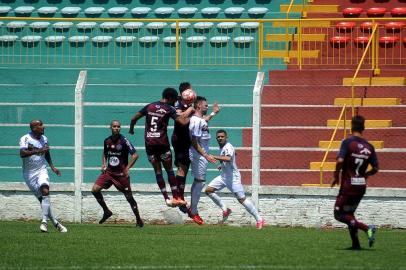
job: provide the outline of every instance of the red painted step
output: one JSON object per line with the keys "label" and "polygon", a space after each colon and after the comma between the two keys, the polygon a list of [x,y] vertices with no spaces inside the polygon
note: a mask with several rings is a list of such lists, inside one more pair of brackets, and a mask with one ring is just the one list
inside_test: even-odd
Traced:
{"label": "red painted step", "polygon": [[[318,127],[320,128],[312,127],[299,128],[279,127],[277,128],[265,128],[261,129],[261,145],[264,147],[318,147],[319,141],[322,140],[330,140],[333,130],[332,128]],[[384,140],[384,148],[406,148],[406,127],[404,128],[371,129],[366,129],[364,132],[364,136],[369,140]],[[252,146],[252,129],[243,129],[243,146]],[[344,137],[343,136],[342,130],[339,130],[336,135],[337,140]]]}
{"label": "red painted step", "polygon": [[[299,171],[283,172],[274,171],[270,172],[261,172],[261,185],[295,186],[300,186],[303,184],[319,184],[319,175],[320,175],[318,171]],[[383,187],[402,188],[406,188],[406,184],[405,175],[403,172],[379,172],[375,176],[371,177],[368,182],[368,187]],[[250,185],[251,183],[251,172],[243,172],[242,175],[243,184]],[[324,172],[324,183],[329,184],[332,178],[332,172]]]}
{"label": "red painted step", "polygon": [[[337,119],[340,113],[342,108],[338,106],[330,107],[310,106],[312,107],[268,107],[262,108],[262,125],[267,126],[283,126],[288,124],[294,126],[326,126],[329,119]],[[406,126],[406,106],[386,106],[384,107],[361,107],[357,108],[359,114],[363,115],[366,119],[381,120],[392,120],[392,126],[396,127]]]}
{"label": "red painted step", "polygon": [[[351,88],[347,86],[321,86],[307,85],[287,86],[265,85],[262,95],[262,104],[306,104],[310,105],[325,104],[332,104],[334,97],[343,98],[351,97]],[[382,87],[375,86],[371,87],[356,87],[355,97],[380,98],[396,97],[401,99],[402,104],[406,104],[406,94],[405,87]]]}

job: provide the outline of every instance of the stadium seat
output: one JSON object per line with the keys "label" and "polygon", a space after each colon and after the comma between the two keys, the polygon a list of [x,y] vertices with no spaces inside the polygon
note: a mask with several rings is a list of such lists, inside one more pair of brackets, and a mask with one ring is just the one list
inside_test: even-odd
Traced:
{"label": "stadium seat", "polygon": [[258,29],[259,25],[259,23],[257,22],[245,22],[240,24],[240,27],[243,32],[254,32]]}
{"label": "stadium seat", "polygon": [[128,32],[133,32],[137,31],[144,26],[144,23],[140,22],[126,22],[128,23],[124,23],[123,26],[124,30]]}
{"label": "stadium seat", "polygon": [[406,37],[403,37],[403,40],[402,40],[405,45],[406,45]]}
{"label": "stadium seat", "polygon": [[119,26],[120,28],[120,23],[118,22],[104,22],[100,24],[99,27],[102,31],[107,32],[111,32],[115,31]]}
{"label": "stadium seat", "polygon": [[233,43],[234,43],[236,47],[241,48],[245,48],[249,47],[252,42],[254,41],[254,37],[248,36],[238,36],[233,39]]}
{"label": "stadium seat", "polygon": [[81,9],[80,7],[65,7],[63,8],[62,8],[60,12],[61,12],[62,16],[67,17],[74,17],[78,15],[80,13]]}
{"label": "stadium seat", "polygon": [[170,17],[172,13],[173,13],[175,9],[172,7],[159,7],[154,10],[155,15],[160,18],[165,17]]}
{"label": "stadium seat", "polygon": [[97,46],[104,46],[108,44],[113,38],[110,36],[106,36],[100,35],[102,36],[96,36],[91,39],[93,43]]}
{"label": "stadium seat", "polygon": [[89,37],[87,36],[82,35],[78,36],[73,36],[68,38],[69,42],[73,45],[79,46],[77,45],[85,43],[89,40]]}
{"label": "stadium seat", "polygon": [[139,37],[139,41],[141,45],[142,46],[153,46],[159,39],[159,37],[157,36],[144,36],[140,38]]}
{"label": "stadium seat", "polygon": [[233,30],[237,25],[237,23],[235,22],[220,22],[222,23],[218,23],[217,26],[218,31],[224,33],[231,33]]}
{"label": "stadium seat", "polygon": [[1,36],[0,37],[0,42],[5,43],[11,43],[15,42],[18,38],[18,36],[16,35],[3,35]]}
{"label": "stadium seat", "polygon": [[167,23],[163,22],[151,22],[146,25],[146,27],[151,33],[156,34],[162,33],[164,28],[167,26]]}
{"label": "stadium seat", "polygon": [[385,29],[389,32],[399,32],[405,27],[405,23],[403,22],[397,21],[399,22],[389,22],[385,24]]}
{"label": "stadium seat", "polygon": [[349,8],[344,8],[342,11],[344,17],[359,17],[363,11],[363,8],[357,7],[347,7]]}
{"label": "stadium seat", "polygon": [[383,47],[388,48],[393,46],[399,41],[399,37],[397,36],[384,36],[379,38],[379,43],[381,47]]}
{"label": "stadium seat", "polygon": [[216,7],[205,7],[207,8],[203,8],[201,11],[203,17],[207,17],[211,18],[215,17],[220,13],[221,9],[222,8]]}
{"label": "stadium seat", "polygon": [[213,36],[215,37],[211,37],[209,41],[210,41],[211,44],[217,47],[226,46],[230,39],[230,37],[226,36]]}
{"label": "stadium seat", "polygon": [[363,32],[371,32],[373,27],[373,23],[371,22],[362,22],[360,25],[360,30]]}
{"label": "stadium seat", "polygon": [[50,7],[42,7],[37,10],[37,13],[41,16],[54,16],[58,9],[57,7],[52,7],[48,6]]}
{"label": "stadium seat", "polygon": [[406,7],[396,7],[391,10],[391,15],[394,17],[406,17]]}
{"label": "stadium seat", "polygon": [[0,14],[6,14],[12,10],[13,9],[9,6],[0,6]]}
{"label": "stadium seat", "polygon": [[45,22],[39,21],[41,22],[33,22],[29,24],[29,27],[34,31],[44,31],[49,27],[50,23],[49,22]]}
{"label": "stadium seat", "polygon": [[387,10],[385,7],[372,7],[368,9],[367,12],[368,17],[383,17],[385,14]]}
{"label": "stadium seat", "polygon": [[45,37],[44,41],[47,43],[53,43],[53,44],[62,42],[67,38],[64,36],[52,35],[54,36],[49,36]]}
{"label": "stadium seat", "polygon": [[62,32],[68,31],[73,25],[73,23],[71,22],[58,22],[54,23],[52,27],[54,28],[54,30]]}
{"label": "stadium seat", "polygon": [[236,18],[240,17],[245,10],[243,7],[229,7],[224,10],[224,14],[228,17],[232,18]]}
{"label": "stadium seat", "polygon": [[[184,30],[188,29],[191,25],[191,23],[187,22],[180,22],[179,21],[178,26],[180,30]],[[176,29],[176,23],[177,22],[173,23],[170,25],[171,29]]]}
{"label": "stadium seat", "polygon": [[27,22],[21,21],[12,21],[6,24],[6,25],[10,32],[11,31],[21,31],[27,24]]}
{"label": "stadium seat", "polygon": [[186,41],[187,43],[192,44],[203,44],[206,40],[207,38],[204,36],[191,36],[186,39]]}
{"label": "stadium seat", "polygon": [[338,22],[336,25],[336,30],[339,32],[351,32],[356,25],[356,23],[354,22]]}
{"label": "stadium seat", "polygon": [[116,38],[115,37],[115,41],[118,43],[131,43],[135,41],[136,39],[136,37],[132,36],[120,36]]}
{"label": "stadium seat", "polygon": [[[176,36],[168,36],[163,38],[163,42],[167,45],[172,45],[176,44]],[[179,41],[180,41],[184,38],[180,37],[179,36]]]}
{"label": "stadium seat", "polygon": [[28,43],[34,43],[39,42],[42,38],[42,36],[36,35],[27,35],[29,36],[24,36],[21,38],[21,42]]}
{"label": "stadium seat", "polygon": [[330,38],[330,44],[335,48],[341,48],[345,47],[346,44],[350,41],[350,37],[344,36],[335,36]]}
{"label": "stadium seat", "polygon": [[35,9],[35,7],[31,6],[22,6],[15,8],[14,11],[16,15],[19,15],[30,16],[30,15]]}
{"label": "stadium seat", "polygon": [[179,17],[193,17],[198,10],[196,7],[183,7],[179,9],[178,9],[177,13],[179,14]]}
{"label": "stadium seat", "polygon": [[147,15],[151,10],[151,8],[149,7],[136,7],[131,10],[131,14],[135,17],[143,17],[147,16]]}
{"label": "stadium seat", "polygon": [[81,22],[76,25],[77,29],[84,31],[92,30],[93,29],[97,26],[97,23],[95,22]]}
{"label": "stadium seat", "polygon": [[129,9],[126,7],[111,7],[113,8],[109,8],[107,12],[110,16],[115,17],[120,17],[124,16],[126,12],[128,12]]}
{"label": "stadium seat", "polygon": [[265,15],[269,10],[268,8],[264,7],[253,7],[249,9],[248,10],[248,14],[250,17],[257,18],[264,17]]}
{"label": "stadium seat", "polygon": [[195,30],[195,32],[201,33],[205,33],[209,32],[211,28],[212,28],[214,24],[211,22],[198,22],[193,25],[193,27]]}
{"label": "stadium seat", "polygon": [[96,17],[101,15],[105,10],[105,8],[103,7],[89,7],[84,10],[86,11],[84,11],[87,16]]}
{"label": "stadium seat", "polygon": [[355,37],[353,41],[354,41],[355,46],[360,47],[365,47],[367,44],[370,38],[371,37],[365,36],[357,36],[359,37]]}

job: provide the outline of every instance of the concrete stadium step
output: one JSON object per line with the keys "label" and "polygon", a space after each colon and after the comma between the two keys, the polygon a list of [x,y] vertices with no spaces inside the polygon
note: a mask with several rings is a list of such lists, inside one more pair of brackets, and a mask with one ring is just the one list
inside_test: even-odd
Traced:
{"label": "concrete stadium step", "polygon": [[353,102],[354,104],[356,106],[383,106],[400,105],[401,103],[401,99],[399,98],[355,98],[352,102],[352,98],[335,98],[334,101],[334,105],[342,106],[345,104],[349,105]]}
{"label": "concrete stadium step", "polygon": [[[291,127],[287,126],[269,127],[264,126],[261,130],[261,147],[318,147],[320,140],[330,140],[334,130],[333,128],[328,128],[324,126],[302,127]],[[392,128],[380,129],[374,128],[364,130],[363,136],[369,140],[376,141],[383,140],[385,148],[406,148],[406,135],[405,137],[406,127],[400,128]],[[243,129],[243,145],[251,145],[252,141],[252,129]],[[342,130],[338,130],[335,139],[339,139],[343,138],[343,134]]]}
{"label": "concrete stadium step", "polygon": [[[380,149],[384,148],[384,141],[369,141],[375,148],[376,149]],[[327,149],[330,143],[330,141],[319,141],[319,148],[326,149]],[[332,141],[331,148],[329,149],[339,149],[340,145],[341,145],[341,141]]]}
{"label": "concrete stadium step", "polygon": [[[318,170],[320,166],[320,162],[322,161],[326,151],[318,148],[298,148],[286,147],[284,148],[267,148],[261,149],[261,168],[268,169],[311,169]],[[397,150],[391,151],[390,149],[377,150],[381,170],[406,170],[406,150]],[[252,168],[251,150],[237,150],[238,159],[238,166],[242,169],[248,169]],[[326,162],[335,162],[338,150],[334,149],[329,152]],[[311,163],[314,163],[313,167],[308,168]],[[326,171],[331,169],[331,167],[326,167]]]}
{"label": "concrete stadium step", "polygon": [[[329,86],[315,85],[317,86],[307,85],[286,86],[282,85],[265,85],[263,91],[262,98],[262,104],[296,104],[313,105],[332,104],[334,97],[339,98],[346,98],[351,96],[351,87],[343,86]],[[387,87],[376,86],[372,87],[355,87],[355,97],[378,98],[397,97],[404,103],[406,100],[406,91],[404,91],[404,87]]]}
{"label": "concrete stadium step", "polygon": [[[262,55],[265,58],[282,58],[286,57],[286,51],[284,50],[263,50]],[[302,58],[318,58],[320,53],[320,51],[318,50],[304,50],[300,53],[302,53]],[[288,55],[287,57],[292,58],[298,58],[298,51],[296,50],[289,50]]]}
{"label": "concrete stadium step", "polygon": [[[273,170],[271,171],[261,171],[261,185],[301,186],[303,184],[320,184],[320,171],[300,170],[292,170],[288,171],[280,170]],[[368,181],[368,187],[387,187],[406,188],[406,181],[404,181],[404,171],[396,172],[391,172],[381,171],[376,175],[371,177]],[[332,172],[324,172],[324,184],[331,184]],[[248,184],[252,183],[246,179],[251,179],[251,173],[247,172],[242,172],[242,178],[244,183]]]}
{"label": "concrete stadium step", "polygon": [[[382,77],[359,77],[354,80],[354,85],[361,86],[403,86],[406,84],[405,77],[384,77],[380,76]],[[351,86],[352,84],[352,78],[343,78],[343,86]]]}
{"label": "concrete stadium step", "polygon": [[[286,125],[297,126],[323,126],[334,123],[328,123],[328,119],[332,121],[338,118],[342,109],[341,106],[305,105],[268,105],[262,107],[262,126],[282,126]],[[363,115],[368,121],[373,120],[385,120],[385,127],[387,127],[389,122],[392,126],[401,127],[406,126],[406,106],[400,105],[395,106],[357,107],[358,114]],[[350,106],[347,111],[350,112]]]}
{"label": "concrete stadium step", "polygon": [[[392,127],[392,120],[365,120],[365,128],[381,128]],[[343,127],[344,125],[344,120],[339,120],[341,121],[335,120],[331,120],[331,119],[327,121],[327,126],[331,127],[335,127],[337,124],[338,122],[339,127]],[[351,125],[351,120],[347,120],[345,123],[347,127],[350,127]]]}

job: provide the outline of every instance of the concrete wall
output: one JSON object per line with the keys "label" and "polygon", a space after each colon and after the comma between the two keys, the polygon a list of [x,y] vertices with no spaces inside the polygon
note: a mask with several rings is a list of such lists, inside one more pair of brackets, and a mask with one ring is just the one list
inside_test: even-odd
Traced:
{"label": "concrete wall", "polygon": [[[317,227],[344,227],[333,219],[333,206],[338,189],[310,187],[276,187],[261,187],[260,192],[260,213],[266,219],[266,225]],[[381,227],[406,228],[406,189],[391,189],[369,188],[356,213],[358,219],[368,224],[375,224]],[[0,220],[40,220],[40,209],[38,201],[28,190],[24,183],[0,183]],[[166,207],[157,186],[137,184],[132,186],[142,216],[146,223],[179,223],[190,222],[189,218],[176,209]],[[66,222],[74,222],[74,184],[52,184],[51,189],[51,198],[53,210],[57,217]],[[134,222],[133,215],[127,202],[122,194],[113,189],[104,192],[105,200],[114,214],[109,222]],[[102,215],[102,211],[89,191],[92,185],[86,184],[82,186],[82,222],[97,222]],[[234,211],[227,222],[231,225],[250,225],[253,221],[249,215],[230,193],[222,193],[225,203]],[[199,207],[200,214],[206,223],[217,224],[221,218],[221,210],[203,194]],[[190,194],[187,192],[187,200],[190,201]],[[248,193],[250,188],[246,187]]]}

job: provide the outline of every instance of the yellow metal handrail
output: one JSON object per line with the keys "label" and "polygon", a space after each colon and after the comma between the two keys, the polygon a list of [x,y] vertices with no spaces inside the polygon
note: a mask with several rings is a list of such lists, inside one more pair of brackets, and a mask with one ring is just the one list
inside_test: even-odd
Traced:
{"label": "yellow metal handrail", "polygon": [[[285,57],[284,61],[285,63],[289,63],[289,45],[290,41],[289,36],[289,25],[286,25],[285,32],[286,37],[285,48]],[[286,13],[286,17],[287,21],[289,19],[289,15],[291,11],[292,7],[294,3],[294,0],[291,0],[287,10]]]}
{"label": "yellow metal handrail", "polygon": [[352,116],[356,115],[355,114],[355,107],[354,103],[355,93],[355,86],[354,86],[356,78],[359,72],[364,61],[366,55],[372,44],[372,68],[374,71],[377,70],[378,63],[377,59],[378,55],[378,51],[379,46],[377,43],[378,39],[376,35],[377,31],[378,24],[377,24],[373,21],[374,24],[372,32],[364,51],[356,70],[351,81],[351,100]]}
{"label": "yellow metal handrail", "polygon": [[346,136],[346,112],[345,114],[346,108],[346,104],[344,104],[339,117],[336,125],[330,140],[326,151],[323,158],[322,162],[320,166],[320,186],[324,185],[323,184],[323,175],[324,165],[326,161],[327,157],[332,145],[332,143],[334,139],[338,129],[340,125],[341,120],[344,116],[343,133],[343,138],[347,137]]}

